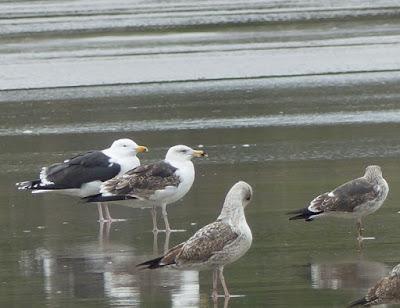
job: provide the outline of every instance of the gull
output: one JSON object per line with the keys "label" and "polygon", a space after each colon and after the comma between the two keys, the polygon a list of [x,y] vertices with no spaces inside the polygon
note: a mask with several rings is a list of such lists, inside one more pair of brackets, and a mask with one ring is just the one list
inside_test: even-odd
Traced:
{"label": "gull", "polygon": [[250,248],[252,241],[252,234],[245,217],[244,210],[250,202],[252,198],[252,189],[250,185],[242,181],[238,181],[229,191],[225,199],[221,212],[216,221],[209,224],[199,230],[191,237],[186,241],[170,249],[165,255],[142,263],[136,266],[143,268],[154,269],[167,266],[178,269],[200,270],[211,269],[213,272],[213,286],[212,296],[215,301],[218,296],[218,277],[222,285],[224,291],[225,299],[230,297],[223,273],[224,266],[237,260],[245,254]]}
{"label": "gull", "polygon": [[[57,193],[75,196],[82,198],[99,193],[101,184],[105,181],[122,174],[140,165],[140,161],[135,154],[145,152],[149,150],[144,146],[138,145],[129,138],[115,140],[108,149],[90,151],[77,155],[60,163],[56,163],[42,168],[39,175],[39,179],[16,183],[19,190],[30,190],[34,193]],[[103,204],[98,203],[99,221],[112,221],[107,204]],[[105,208],[106,220],[103,216],[102,206]]]}
{"label": "gull", "polygon": [[362,219],[366,216],[376,211],[381,207],[387,196],[389,189],[387,182],[382,176],[381,166],[371,165],[366,168],[364,176],[350,181],[338,187],[331,191],[320,195],[313,199],[308,207],[290,212],[287,214],[297,214],[288,220],[304,219],[311,222],[314,218],[324,216],[337,216],[347,218],[354,218],[357,220],[358,240],[361,241],[368,238],[362,237]]}
{"label": "gull", "polygon": [[371,287],[368,291],[365,297],[355,301],[350,304],[349,307],[354,307],[359,305],[364,306],[368,306],[384,304],[392,304],[400,302],[400,264],[397,264],[392,270],[388,276],[383,278],[377,282],[375,286]]}
{"label": "gull", "polygon": [[[158,233],[156,211],[157,206],[161,207],[166,232],[171,232],[167,214],[166,206],[181,199],[190,190],[195,178],[195,173],[194,166],[191,160],[194,157],[203,157],[207,155],[203,150],[196,150],[184,145],[175,145],[168,150],[164,160],[153,164],[143,165],[133,169],[118,177],[112,179],[103,183],[100,190],[100,194],[87,198],[88,202],[122,201],[135,199],[142,204],[147,204],[152,207],[153,231]],[[127,206],[134,206],[135,202],[130,203],[123,203]]]}

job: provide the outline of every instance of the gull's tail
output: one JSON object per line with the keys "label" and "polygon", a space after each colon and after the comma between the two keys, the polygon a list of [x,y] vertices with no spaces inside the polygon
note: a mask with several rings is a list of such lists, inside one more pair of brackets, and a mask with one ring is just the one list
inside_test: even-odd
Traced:
{"label": "gull's tail", "polygon": [[350,307],[363,306],[369,303],[369,302],[365,297],[363,298],[362,298],[350,303],[347,307],[350,308]]}
{"label": "gull's tail", "polygon": [[304,208],[288,212],[288,213],[286,214],[291,215],[295,214],[295,216],[290,217],[289,220],[292,220],[305,219],[305,221],[311,221],[318,215],[324,212],[320,211],[321,212],[314,212],[309,210],[307,206],[306,208]]}
{"label": "gull's tail", "polygon": [[161,262],[164,257],[165,256],[162,256],[157,258],[149,260],[140,264],[136,265],[136,267],[140,267],[143,269],[154,269],[166,266],[168,264],[165,264],[161,263]]}
{"label": "gull's tail", "polygon": [[176,264],[175,258],[180,254],[185,243],[184,242],[180,244],[179,244],[172,248],[164,255],[160,257],[146,261],[140,264],[136,265],[136,267],[140,267],[143,269],[155,269],[170,265],[172,265]]}

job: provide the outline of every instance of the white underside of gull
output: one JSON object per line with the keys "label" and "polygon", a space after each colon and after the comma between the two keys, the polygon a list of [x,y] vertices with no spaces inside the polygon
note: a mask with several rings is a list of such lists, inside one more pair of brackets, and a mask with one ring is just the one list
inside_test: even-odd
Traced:
{"label": "white underside of gull", "polygon": [[91,181],[93,182],[86,183],[81,186],[81,188],[64,189],[50,190],[36,190],[32,191],[33,194],[48,193],[53,193],[66,195],[79,197],[82,198],[98,194],[102,183],[101,181]]}
{"label": "white underside of gull", "polygon": [[175,173],[179,178],[180,182],[177,187],[169,186],[162,190],[157,190],[154,195],[150,197],[150,200],[160,203],[170,204],[179,200],[189,191],[194,181],[195,175],[194,166],[191,161],[169,161],[170,164],[177,169]]}

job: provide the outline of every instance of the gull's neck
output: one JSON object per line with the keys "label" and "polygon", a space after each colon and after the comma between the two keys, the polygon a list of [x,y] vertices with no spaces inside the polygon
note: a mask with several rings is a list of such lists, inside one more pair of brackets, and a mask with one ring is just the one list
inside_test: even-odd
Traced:
{"label": "gull's neck", "polygon": [[377,184],[382,183],[383,179],[384,180],[381,174],[365,174],[364,177],[367,181],[371,183],[375,183]]}
{"label": "gull's neck", "polygon": [[139,158],[135,155],[127,155],[126,153],[122,153],[118,151],[114,151],[110,148],[103,150],[102,153],[110,157],[109,162],[111,163],[115,163],[119,164],[121,169],[118,175],[119,175],[123,174],[132,169],[138,167],[136,166],[140,166],[140,162]]}
{"label": "gull's neck", "polygon": [[242,225],[247,225],[246,219],[245,217],[244,210],[241,204],[237,204],[235,201],[227,200],[226,200],[219,216],[218,215],[218,220],[223,221],[223,222],[228,224],[235,229],[238,228],[240,229]]}
{"label": "gull's neck", "polygon": [[104,154],[110,157],[115,158],[123,158],[127,159],[131,158],[137,158],[136,154],[132,153],[128,153],[124,152],[116,151],[111,148],[107,148],[107,149],[100,151]]}

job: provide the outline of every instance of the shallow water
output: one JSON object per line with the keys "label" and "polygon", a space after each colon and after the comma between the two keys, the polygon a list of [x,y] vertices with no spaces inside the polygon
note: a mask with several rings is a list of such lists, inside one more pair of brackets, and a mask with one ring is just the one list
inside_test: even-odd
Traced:
{"label": "shallow water", "polygon": [[[169,246],[177,244],[217,217],[226,192],[238,180],[248,181],[255,190],[254,202],[247,209],[247,219],[255,237],[252,247],[243,258],[226,268],[225,275],[231,293],[238,295],[229,301],[229,307],[256,306],[281,307],[342,307],[358,297],[400,261],[399,248],[398,215],[400,137],[399,79],[400,59],[399,7],[396,1],[330,1],[332,7],[326,7],[326,1],[187,1],[183,2],[131,1],[81,1],[0,1],[0,136],[0,305],[6,307],[76,307],[83,306],[210,307],[211,272],[162,270],[156,271],[138,271],[134,265],[165,250],[166,234],[153,238],[149,210],[115,206],[111,208],[114,217],[129,218],[124,222],[102,225],[96,223],[97,209],[65,196],[35,195],[17,191],[13,183],[34,177],[42,166],[86,150],[104,148],[117,138],[128,137],[150,148],[151,152],[141,155],[142,162],[152,162],[162,158],[169,146],[176,144],[203,145],[210,158],[195,160],[197,176],[194,186],[184,199],[168,208],[172,227],[188,231],[170,234]],[[367,241],[361,253],[357,250],[354,221],[338,219],[323,219],[309,223],[288,221],[285,212],[306,205],[314,196],[362,174],[367,164],[380,164],[390,187],[388,199],[380,210],[366,219],[366,235],[375,236],[376,240]]]}

